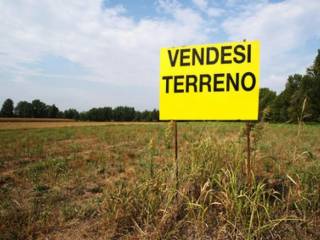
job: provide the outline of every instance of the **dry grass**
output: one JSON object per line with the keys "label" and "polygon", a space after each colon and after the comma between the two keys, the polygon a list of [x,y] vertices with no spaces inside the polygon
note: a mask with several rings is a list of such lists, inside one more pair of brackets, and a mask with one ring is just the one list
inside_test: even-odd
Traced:
{"label": "dry grass", "polygon": [[0,117],[0,122],[73,122],[76,120],[61,118],[6,118]]}
{"label": "dry grass", "polygon": [[245,156],[245,139],[243,135],[243,123],[179,123],[179,156],[180,188],[176,192],[175,187],[171,131],[167,123],[144,124],[94,123],[90,127],[80,122],[73,122],[70,128],[60,124],[51,126],[60,128],[49,128],[51,123],[29,123],[40,129],[0,129],[0,239],[320,239],[318,227],[319,222],[320,162],[320,128],[316,126],[302,126],[297,138],[298,127],[294,125],[278,125],[260,124],[256,126],[252,135],[253,149],[253,164],[256,182],[251,189],[246,183],[244,174]]}
{"label": "dry grass", "polygon": [[22,121],[26,119],[22,119],[18,121],[5,121],[4,119],[2,122],[0,118],[0,129],[23,129],[44,128],[52,128],[71,127],[92,126],[116,125],[126,125],[130,124],[134,125],[139,124],[155,124],[151,122],[146,123],[140,122],[102,122],[82,121],[77,121],[61,119],[61,121],[54,121],[58,119],[50,119],[50,121],[43,119],[39,121]]}

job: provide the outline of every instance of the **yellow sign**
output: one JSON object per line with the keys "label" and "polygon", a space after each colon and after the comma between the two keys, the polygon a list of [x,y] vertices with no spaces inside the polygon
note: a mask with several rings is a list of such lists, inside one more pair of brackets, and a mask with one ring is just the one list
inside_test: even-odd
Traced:
{"label": "yellow sign", "polygon": [[188,46],[161,49],[160,60],[160,120],[257,120],[258,116],[259,88],[260,43],[256,41],[249,42],[241,42]]}

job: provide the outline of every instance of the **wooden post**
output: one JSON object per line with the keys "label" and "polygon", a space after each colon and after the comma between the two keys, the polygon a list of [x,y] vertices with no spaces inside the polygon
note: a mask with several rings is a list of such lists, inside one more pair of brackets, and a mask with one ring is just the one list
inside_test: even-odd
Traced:
{"label": "wooden post", "polygon": [[246,130],[247,150],[247,172],[246,170],[247,176],[247,180],[250,187],[252,186],[252,174],[251,157],[251,141],[250,136],[251,134],[252,124],[248,122],[246,122]]}
{"label": "wooden post", "polygon": [[174,119],[173,124],[174,132],[173,130],[174,138],[174,146],[175,166],[175,170],[176,186],[176,190],[178,190],[179,186],[179,172],[178,155],[178,136],[177,123]]}

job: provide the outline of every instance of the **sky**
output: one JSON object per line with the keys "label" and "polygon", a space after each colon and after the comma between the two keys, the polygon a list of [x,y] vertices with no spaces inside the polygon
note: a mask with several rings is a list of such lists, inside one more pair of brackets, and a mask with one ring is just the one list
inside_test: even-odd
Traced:
{"label": "sky", "polygon": [[0,7],[0,104],[8,97],[15,101],[40,99],[48,104],[55,104],[62,110],[73,108],[84,111],[94,107],[128,105],[140,110],[158,108],[159,99],[159,58],[160,48],[174,46],[248,40],[259,40],[261,44],[261,71],[260,86],[269,88],[279,93],[284,87],[289,74],[304,73],[306,68],[311,65],[320,46],[320,0],[314,0],[223,0],[67,0],[0,0]]}

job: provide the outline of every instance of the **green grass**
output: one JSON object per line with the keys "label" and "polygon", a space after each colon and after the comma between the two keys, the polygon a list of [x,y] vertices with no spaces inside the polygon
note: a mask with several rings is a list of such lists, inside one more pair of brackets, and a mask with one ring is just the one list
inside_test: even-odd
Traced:
{"label": "green grass", "polygon": [[276,124],[257,124],[251,134],[254,183],[250,187],[246,180],[245,169],[246,161],[244,123],[216,122],[178,123],[179,143],[179,189],[176,189],[175,166],[173,156],[171,123],[136,125],[116,125],[14,130],[0,130],[0,239],[81,239],[85,238],[98,239],[289,239],[320,239],[320,233],[317,227],[319,223],[320,169],[319,157],[320,153],[320,129],[318,125],[303,125],[298,135],[298,125]]}

